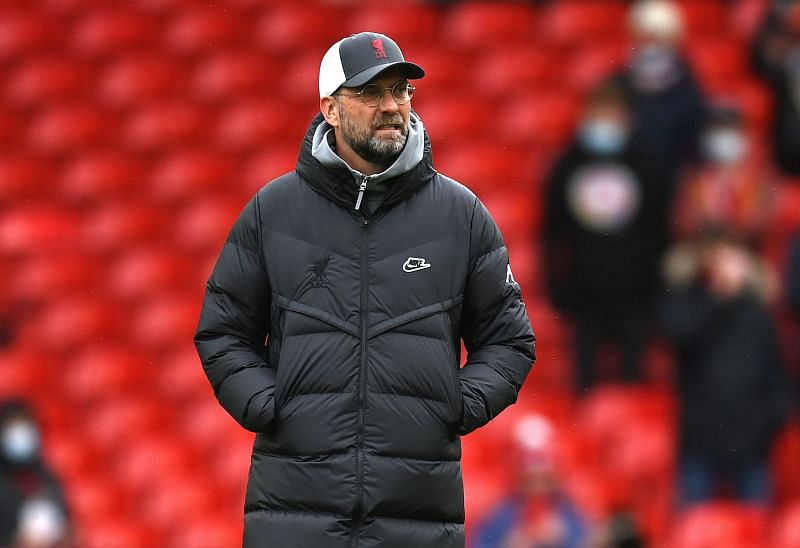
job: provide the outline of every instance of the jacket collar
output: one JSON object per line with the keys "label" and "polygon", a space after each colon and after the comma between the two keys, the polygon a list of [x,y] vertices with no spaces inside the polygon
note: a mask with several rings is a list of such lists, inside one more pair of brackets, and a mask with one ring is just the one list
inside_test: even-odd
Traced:
{"label": "jacket collar", "polygon": [[[327,124],[320,113],[315,116],[310,125],[303,140],[296,166],[297,172],[314,190],[342,207],[353,209],[357,198],[359,184],[352,169],[343,161],[337,162],[320,149],[327,147],[327,142],[322,144],[321,139],[325,138]],[[387,185],[385,197],[382,207],[387,207],[401,201],[409,196],[422,185],[431,181],[437,172],[433,167],[430,141],[416,114],[412,112],[412,117],[420,123],[422,144],[409,142],[394,165],[381,174],[377,174]],[[414,149],[421,146],[421,155]]]}

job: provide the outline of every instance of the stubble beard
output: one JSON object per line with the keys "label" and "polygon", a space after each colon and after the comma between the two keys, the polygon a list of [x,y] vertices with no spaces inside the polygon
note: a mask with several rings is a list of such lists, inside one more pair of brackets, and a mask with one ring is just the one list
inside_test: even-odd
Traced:
{"label": "stubble beard", "polygon": [[[377,118],[370,127],[358,127],[347,115],[344,110],[340,108],[341,133],[344,140],[351,149],[368,162],[379,165],[390,165],[400,154],[407,140],[408,128],[400,115]],[[399,125],[400,134],[391,138],[381,138],[373,134],[379,125],[394,123]]]}

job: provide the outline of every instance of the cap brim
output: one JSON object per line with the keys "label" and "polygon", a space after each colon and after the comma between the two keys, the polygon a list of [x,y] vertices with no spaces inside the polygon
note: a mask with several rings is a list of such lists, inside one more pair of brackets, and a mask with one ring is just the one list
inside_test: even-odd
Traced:
{"label": "cap brim", "polygon": [[378,76],[385,71],[394,68],[399,68],[403,70],[406,77],[412,79],[422,78],[425,74],[424,70],[420,66],[410,62],[402,61],[398,62],[383,64],[369,68],[355,75],[343,83],[341,87],[355,87],[363,85]]}

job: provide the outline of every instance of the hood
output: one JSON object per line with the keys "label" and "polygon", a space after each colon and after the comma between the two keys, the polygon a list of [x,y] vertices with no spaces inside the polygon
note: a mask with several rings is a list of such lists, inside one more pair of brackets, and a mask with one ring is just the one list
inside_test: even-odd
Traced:
{"label": "hood", "polygon": [[[384,171],[370,176],[370,185],[384,183],[409,171],[424,158],[424,127],[420,118],[412,112],[409,119],[408,135],[406,143],[397,159]],[[356,182],[361,181],[365,175],[353,169],[330,148],[334,138],[334,128],[323,120],[316,128],[312,141],[312,155],[324,165],[335,169],[343,167],[351,172]]]}
{"label": "hood", "polygon": [[[343,207],[353,209],[357,199],[359,182],[363,178],[363,174],[351,168],[334,152],[330,145],[333,129],[319,112],[312,120],[302,144],[296,167],[298,174],[316,191]],[[385,189],[384,207],[402,201],[420,186],[432,180],[436,173],[433,167],[430,141],[419,116],[412,111],[409,121],[409,132],[406,144],[395,162],[383,172],[370,176],[370,188],[377,184]]]}

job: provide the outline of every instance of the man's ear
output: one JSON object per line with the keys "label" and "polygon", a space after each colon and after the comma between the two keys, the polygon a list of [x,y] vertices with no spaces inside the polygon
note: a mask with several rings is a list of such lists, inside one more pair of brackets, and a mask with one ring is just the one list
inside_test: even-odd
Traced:
{"label": "man's ear", "polygon": [[326,96],[320,99],[320,110],[327,123],[334,127],[338,127],[339,123],[339,106],[337,101],[332,96]]}

